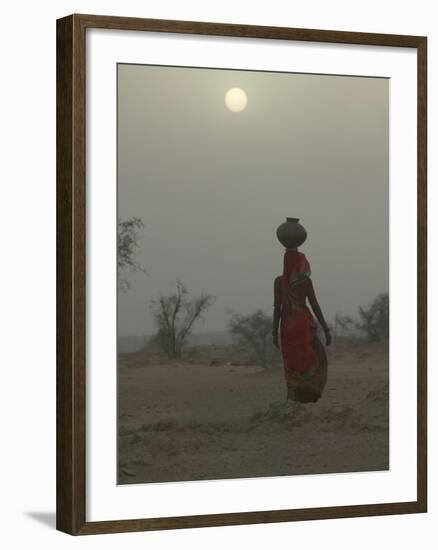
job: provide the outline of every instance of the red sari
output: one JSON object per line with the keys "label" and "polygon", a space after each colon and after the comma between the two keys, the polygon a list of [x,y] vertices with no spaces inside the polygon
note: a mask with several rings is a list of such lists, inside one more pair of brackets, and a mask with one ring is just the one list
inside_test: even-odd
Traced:
{"label": "red sari", "polygon": [[280,328],[281,348],[288,391],[288,399],[304,402],[314,402],[320,398],[327,379],[327,361],[325,350],[318,337],[316,323],[306,303],[307,292],[310,281],[310,265],[304,254],[295,250],[286,250],[284,257],[283,275],[276,280],[276,300],[281,302],[281,321]]}

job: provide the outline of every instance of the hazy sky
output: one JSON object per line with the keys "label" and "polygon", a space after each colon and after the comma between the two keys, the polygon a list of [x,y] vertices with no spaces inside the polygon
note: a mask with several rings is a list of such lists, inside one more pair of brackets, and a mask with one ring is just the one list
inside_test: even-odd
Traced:
{"label": "hazy sky", "polygon": [[[288,217],[298,217],[308,232],[308,239],[300,249],[309,258],[316,293],[327,320],[339,313],[355,314],[359,305],[367,305],[378,293],[388,291],[389,157],[389,81],[385,79],[191,68],[118,65],[118,218],[141,217],[145,225],[140,235],[137,259],[147,270],[146,274],[130,274],[130,291],[119,294],[119,334],[124,335],[150,334],[153,330],[150,300],[170,290],[172,282],[180,278],[194,295],[204,292],[216,295],[216,301],[194,332],[224,330],[229,309],[247,314],[260,307],[271,315],[273,278],[281,273],[283,250],[275,235],[276,227]],[[248,103],[244,112],[232,112],[225,106],[224,95],[232,87],[240,87],[247,93]]]}

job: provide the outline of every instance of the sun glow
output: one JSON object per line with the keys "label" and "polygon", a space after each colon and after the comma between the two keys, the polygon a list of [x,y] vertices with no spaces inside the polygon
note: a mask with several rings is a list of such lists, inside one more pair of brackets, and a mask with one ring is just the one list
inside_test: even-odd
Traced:
{"label": "sun glow", "polygon": [[246,92],[240,88],[236,87],[228,90],[225,95],[225,103],[228,109],[233,112],[241,112],[246,108],[248,100]]}

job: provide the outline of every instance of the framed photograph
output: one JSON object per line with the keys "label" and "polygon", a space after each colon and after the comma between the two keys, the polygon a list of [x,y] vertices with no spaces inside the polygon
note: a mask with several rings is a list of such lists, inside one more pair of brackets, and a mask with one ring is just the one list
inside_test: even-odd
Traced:
{"label": "framed photograph", "polygon": [[57,20],[57,529],[74,535],[426,512],[427,508],[426,267],[427,68],[426,37],[84,15],[73,15]]}

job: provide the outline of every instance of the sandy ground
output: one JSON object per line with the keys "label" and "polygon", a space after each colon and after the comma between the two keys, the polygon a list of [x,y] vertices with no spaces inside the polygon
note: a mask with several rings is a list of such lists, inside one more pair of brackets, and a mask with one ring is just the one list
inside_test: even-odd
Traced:
{"label": "sandy ground", "polygon": [[137,354],[122,354],[119,361],[118,408],[118,483],[132,483],[215,479],[303,474],[386,470],[389,466],[388,393],[388,366],[387,353],[384,349],[364,348],[351,351],[329,353],[329,379],[323,396],[317,404],[296,404],[287,402],[282,368],[264,370],[259,367],[194,365],[188,364],[161,365],[145,364]]}

